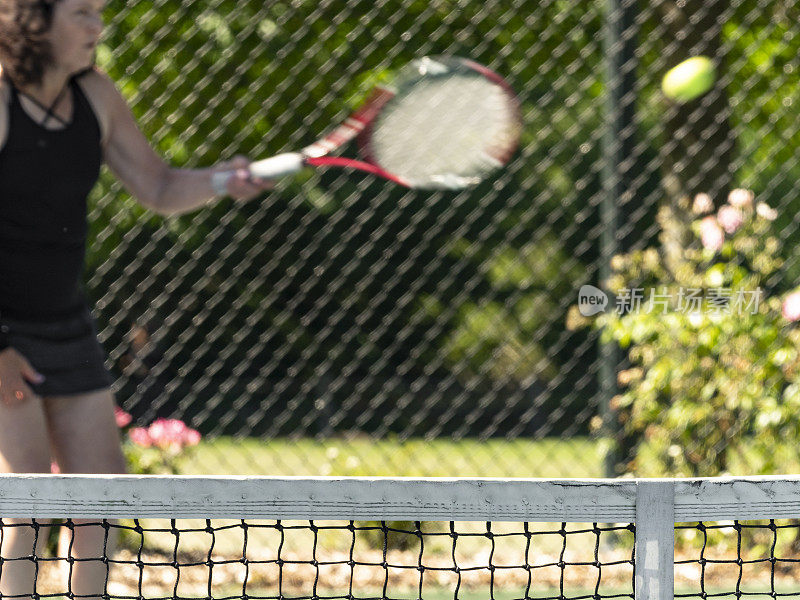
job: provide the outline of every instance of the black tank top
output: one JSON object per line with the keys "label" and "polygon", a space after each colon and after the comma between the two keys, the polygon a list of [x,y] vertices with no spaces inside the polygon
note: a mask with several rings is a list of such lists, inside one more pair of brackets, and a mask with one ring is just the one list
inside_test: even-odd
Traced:
{"label": "black tank top", "polygon": [[73,99],[73,117],[67,126],[59,130],[48,130],[33,120],[22,108],[18,93],[12,85],[7,140],[0,152],[0,315],[22,320],[51,321],[76,315],[83,310],[86,302],[81,283],[84,267],[87,231],[87,196],[97,180],[102,161],[101,134],[98,120],[77,82],[73,79],[68,83]]}

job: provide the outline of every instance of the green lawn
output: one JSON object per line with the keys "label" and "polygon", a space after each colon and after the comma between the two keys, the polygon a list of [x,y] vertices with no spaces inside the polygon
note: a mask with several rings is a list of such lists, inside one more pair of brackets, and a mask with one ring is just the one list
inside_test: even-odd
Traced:
{"label": "green lawn", "polygon": [[364,436],[323,440],[305,439],[273,439],[269,440],[221,438],[201,443],[182,466],[184,474],[293,475],[405,476],[484,477],[603,477],[600,442],[586,438],[560,439],[547,439],[535,441],[478,440],[470,439],[455,441],[443,439],[430,441],[415,439],[402,442],[397,440],[374,440]]}

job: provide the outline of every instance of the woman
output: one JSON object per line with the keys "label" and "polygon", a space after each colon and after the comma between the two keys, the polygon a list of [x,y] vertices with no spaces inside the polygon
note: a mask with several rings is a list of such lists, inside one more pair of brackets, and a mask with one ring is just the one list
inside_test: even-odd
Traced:
{"label": "woman", "polygon": [[[243,157],[211,169],[172,169],[158,157],[139,130],[126,103],[109,78],[93,65],[96,46],[103,30],[103,0],[0,0],[0,283],[0,472],[50,472],[52,455],[63,473],[120,473],[125,471],[107,372],[93,322],[79,283],[83,266],[86,235],[86,197],[96,180],[103,161],[143,205],[160,214],[171,215],[191,211],[214,199],[210,175],[216,170],[236,168],[236,174],[227,184],[228,195],[246,201],[269,187],[268,183],[249,180]],[[1,594],[32,594],[33,564],[25,560],[6,562],[0,576]],[[100,595],[105,577],[104,564],[78,561],[74,565],[70,591],[76,594]],[[76,527],[73,534],[72,557],[97,557],[103,547],[103,529]],[[5,528],[1,553],[5,559],[31,554],[34,533],[25,528]]]}

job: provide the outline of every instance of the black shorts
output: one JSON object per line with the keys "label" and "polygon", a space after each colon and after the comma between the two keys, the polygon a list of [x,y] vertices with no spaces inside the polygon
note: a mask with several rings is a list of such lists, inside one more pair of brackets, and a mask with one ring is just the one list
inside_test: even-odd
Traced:
{"label": "black shorts", "polygon": [[52,322],[42,322],[22,321],[0,316],[0,328],[6,335],[9,345],[26,358],[34,368],[46,378],[42,384],[29,384],[32,390],[41,397],[78,394],[90,392],[110,387],[113,380],[105,365],[105,353],[97,338],[96,324],[89,310],[86,306],[80,315]]}

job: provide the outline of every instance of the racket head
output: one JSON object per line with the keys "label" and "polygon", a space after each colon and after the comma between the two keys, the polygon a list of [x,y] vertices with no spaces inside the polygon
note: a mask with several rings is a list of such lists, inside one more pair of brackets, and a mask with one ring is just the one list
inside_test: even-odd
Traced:
{"label": "racket head", "polygon": [[438,56],[416,59],[400,70],[389,86],[382,86],[381,104],[358,135],[359,149],[366,160],[410,187],[426,189],[459,189],[477,184],[494,171],[507,163],[518,145],[522,127],[520,108],[512,88],[497,74],[477,62],[458,57]]}

